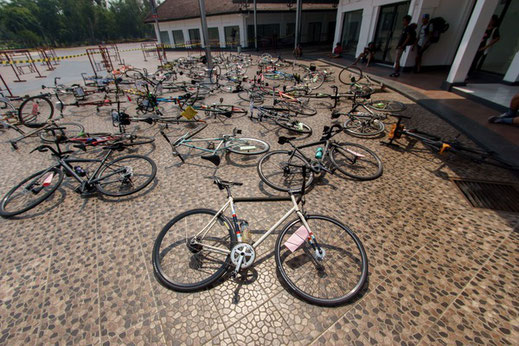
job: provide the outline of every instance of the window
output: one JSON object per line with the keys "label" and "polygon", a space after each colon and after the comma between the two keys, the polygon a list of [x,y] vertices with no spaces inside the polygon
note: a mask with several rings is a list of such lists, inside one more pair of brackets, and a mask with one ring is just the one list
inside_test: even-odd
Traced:
{"label": "window", "polygon": [[172,33],[173,38],[175,46],[175,47],[180,48],[184,47],[185,45],[184,37],[183,32],[182,30],[173,30]]}
{"label": "window", "polygon": [[160,39],[161,43],[166,45],[170,45],[169,35],[167,31],[160,31]]}
{"label": "window", "polygon": [[201,42],[200,34],[200,30],[197,28],[193,29],[189,29],[188,31],[190,40],[190,44],[193,46],[200,46]]}
{"label": "window", "polygon": [[362,10],[355,11],[344,13],[343,29],[342,32],[341,43],[343,50],[343,54],[355,56],[357,48],[360,33],[360,29],[362,18]]}
{"label": "window", "polygon": [[209,46],[212,47],[219,47],[220,45],[219,33],[219,29],[216,27],[212,27],[214,28],[208,28],[208,36]]}
{"label": "window", "polygon": [[[278,41],[280,36],[280,24],[262,24],[257,26],[258,46],[262,47],[274,45],[274,40]],[[254,42],[254,26],[249,24],[248,29],[248,38],[250,42]]]}
{"label": "window", "polygon": [[226,26],[228,27],[224,27],[225,39],[225,41],[226,47],[230,47],[239,45],[240,43],[240,37],[239,26]]}

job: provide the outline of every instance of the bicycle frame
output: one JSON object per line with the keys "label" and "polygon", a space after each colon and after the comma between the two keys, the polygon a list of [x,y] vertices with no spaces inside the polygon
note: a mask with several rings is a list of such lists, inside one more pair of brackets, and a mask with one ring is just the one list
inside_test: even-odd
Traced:
{"label": "bicycle frame", "polygon": [[[228,147],[224,145],[228,142],[228,139],[224,138],[210,138],[198,139],[194,138],[196,139],[182,139],[174,146],[186,146],[186,147],[199,150],[213,154],[213,155],[222,150],[224,150]],[[214,149],[210,149],[199,147],[190,143],[204,143],[216,142],[214,141],[218,141],[218,145]]]}
{"label": "bicycle frame", "polygon": [[[231,208],[234,231],[235,231],[238,237],[238,242],[241,243],[241,235],[236,214],[235,203],[245,202],[249,202],[253,203],[262,202],[292,201],[293,205],[268,231],[252,244],[252,246],[255,250],[265,239],[294,213],[296,214],[308,231],[311,237],[313,234],[310,227],[307,222],[295,196],[291,193],[289,197],[280,197],[266,198],[262,197],[254,198],[233,198],[228,190],[228,200],[213,217],[209,222],[193,239],[203,239],[212,227],[217,221],[219,216],[224,214],[224,213],[229,207]],[[195,244],[199,244],[211,251],[229,255],[231,250],[203,244],[196,241]]]}

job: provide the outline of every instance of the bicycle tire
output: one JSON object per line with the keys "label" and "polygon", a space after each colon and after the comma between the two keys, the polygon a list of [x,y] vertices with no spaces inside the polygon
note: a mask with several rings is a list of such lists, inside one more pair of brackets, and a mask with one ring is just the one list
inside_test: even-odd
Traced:
{"label": "bicycle tire", "polygon": [[[297,152],[291,157],[292,151],[284,150],[275,150],[277,151],[272,151],[260,158],[257,165],[257,169],[261,180],[270,187],[276,190],[287,192],[292,191],[296,193],[301,191],[302,180],[293,181],[298,177],[302,177],[302,169],[290,165],[294,157],[297,158],[294,164],[296,166],[301,166],[306,165],[303,157]],[[274,160],[279,160],[282,164],[272,163],[275,168],[272,174],[266,166],[273,156],[278,156],[278,158]],[[310,187],[314,179],[314,173],[308,170],[305,184],[305,188]],[[273,178],[274,174],[278,176],[282,179],[281,183],[274,182]]]}
{"label": "bicycle tire", "polygon": [[297,102],[280,102],[280,104],[284,106],[288,109],[296,113],[297,114],[308,116],[312,116],[316,114],[317,114],[317,110],[307,105],[304,105]]}
{"label": "bicycle tire", "polygon": [[[22,102],[19,108],[18,113],[18,119],[20,123],[28,127],[35,128],[41,127],[45,125],[45,123],[51,119],[54,113],[54,107],[51,101],[47,97],[41,96],[34,96],[28,98]],[[40,111],[40,103],[50,109],[40,116],[39,109]],[[32,102],[36,102],[35,104]]]}
{"label": "bicycle tire", "polygon": [[309,72],[304,75],[302,79],[305,84],[308,85],[309,88],[313,90],[317,89],[321,87],[325,80],[325,79],[324,75],[318,72]]}
{"label": "bicycle tire", "polygon": [[246,101],[250,102],[251,98],[251,96],[254,103],[255,104],[262,104],[264,101],[264,96],[256,92],[243,91],[238,93],[239,98],[245,101]]}
{"label": "bicycle tire", "polygon": [[[231,145],[227,144],[225,148],[229,151],[236,154],[245,155],[249,155],[249,156],[262,154],[266,152],[270,149],[270,145],[266,142],[262,140],[253,138],[235,138],[230,141],[235,143]],[[248,148],[252,146],[259,149],[251,152]],[[255,142],[257,144],[251,144]]]}
{"label": "bicycle tire", "polygon": [[[291,291],[304,300],[312,304],[331,307],[341,305],[354,299],[361,291],[367,281],[368,273],[368,257],[360,239],[351,229],[339,221],[330,217],[322,215],[306,215],[305,218],[316,238],[321,249],[325,250],[324,260],[319,261],[312,256],[313,249],[306,241],[292,252],[284,246],[287,239],[303,226],[301,220],[297,219],[289,223],[281,232],[276,240],[275,251],[276,266],[282,280],[287,284]],[[291,277],[298,269],[304,273],[302,278],[295,280]],[[339,276],[339,282],[335,284],[330,283],[332,272]],[[323,296],[335,288],[339,292],[328,297]],[[322,224],[323,220],[327,226],[317,228],[318,223]],[[353,280],[345,279],[348,274],[353,274]],[[315,271],[315,276],[309,277],[311,273]],[[327,274],[323,276],[323,267]],[[333,232],[337,230],[345,232]]]}
{"label": "bicycle tire", "polygon": [[[41,203],[54,193],[61,184],[63,180],[64,175],[62,170],[56,167],[51,167],[53,168],[43,170],[33,174],[25,179],[9,191],[0,201],[0,216],[7,218],[18,215],[27,211],[35,207]],[[51,186],[47,189],[41,183],[41,190],[35,193],[41,193],[44,189],[45,191],[40,197],[35,200],[31,202],[26,206],[16,210],[12,211],[6,210],[6,205],[12,202],[12,197],[15,192],[25,184],[31,181],[40,176],[40,181],[48,172],[52,171],[54,174],[52,181],[57,183]]]}
{"label": "bicycle tire", "polygon": [[287,130],[301,134],[306,134],[310,135],[312,132],[312,128],[308,125],[302,122],[298,121],[294,119],[287,118],[281,117],[283,118],[277,118],[275,119],[275,123],[283,128],[287,129]]}
{"label": "bicycle tire", "polygon": [[[186,275],[196,268],[193,264],[198,264],[203,261],[198,258],[193,258],[202,252],[199,248],[189,247],[186,236],[186,242],[175,241],[171,245],[167,242],[165,249],[161,251],[162,244],[170,231],[176,224],[181,224],[183,219],[195,214],[206,214],[214,217],[218,212],[208,209],[194,209],[182,213],[178,215],[166,224],[157,237],[154,243],[152,254],[152,260],[154,273],[159,282],[168,288],[176,291],[185,292],[192,292],[197,291],[209,286],[223,276],[228,269],[230,264],[230,254],[223,259],[221,265],[216,265],[219,267],[211,275],[197,282],[179,282],[166,273],[166,269],[163,265],[162,261],[167,255],[164,250],[168,249],[171,253],[172,246],[175,245],[181,246],[185,244],[188,251],[186,256],[179,256],[180,260],[190,256],[188,265],[173,271],[173,275],[182,275],[188,278],[194,278],[196,275]],[[236,244],[236,236],[231,222],[224,215],[219,215],[217,220],[223,225],[227,226],[229,240],[227,246],[230,251],[232,244]],[[189,230],[194,230],[193,222],[189,221]],[[179,263],[179,260],[172,259],[173,264]],[[184,232],[177,232],[176,233],[181,234]],[[221,242],[226,242],[223,238]]]}
{"label": "bicycle tire", "polygon": [[387,112],[391,113],[395,112],[396,113],[404,111],[407,107],[406,105],[402,103],[397,101],[379,100],[377,101],[373,101],[366,103],[365,104],[366,107],[374,111],[381,112]]}
{"label": "bicycle tire", "polygon": [[[156,175],[157,168],[155,162],[149,158],[145,156],[139,155],[127,155],[118,158],[107,163],[102,166],[98,173],[96,177],[99,181],[96,183],[96,187],[99,192],[105,195],[113,197],[120,197],[130,195],[138,192],[143,189],[147,186],[152,182]],[[108,169],[114,169],[111,167],[117,167],[117,165],[120,165],[123,160],[127,160],[130,159],[145,160],[149,164],[151,168],[151,172],[144,181],[138,186],[129,191],[117,192],[113,192],[108,190],[99,182],[103,180],[102,176],[104,172]],[[106,175],[108,176],[122,178],[121,183],[121,187],[127,187],[128,183],[128,177],[121,177],[121,174],[111,172]],[[137,176],[134,172],[134,166],[131,167],[132,170],[130,179],[132,178]],[[111,184],[113,182],[109,181],[105,185]],[[126,172],[128,166],[124,166]],[[131,180],[130,183],[133,184]],[[118,167],[119,169],[122,167]]]}
{"label": "bicycle tire", "polygon": [[383,122],[377,119],[369,118],[359,118],[353,117],[346,120],[343,126],[344,130],[349,134],[353,136],[360,137],[372,137],[384,132],[385,126]]}
{"label": "bicycle tire", "polygon": [[[56,142],[56,133],[66,138],[74,138],[79,136],[84,133],[84,128],[81,124],[77,123],[60,123],[56,124],[60,129],[56,129],[48,128],[50,129],[45,129],[40,133],[40,137],[43,142],[52,143]],[[61,129],[61,128],[65,127],[65,129]]]}
{"label": "bicycle tire", "polygon": [[[330,159],[334,166],[342,173],[352,178],[363,181],[376,179],[382,175],[383,171],[383,165],[381,160],[375,152],[364,146],[354,143],[335,143],[330,152]],[[353,150],[348,148],[353,147]],[[358,173],[362,171],[364,173]]]}
{"label": "bicycle tire", "polygon": [[[358,67],[350,65],[341,70],[339,74],[339,81],[344,84],[346,85],[350,85],[355,82],[357,82],[363,78],[363,74],[361,69]],[[352,80],[351,75],[352,73],[358,75],[358,78],[355,78],[355,80]]]}

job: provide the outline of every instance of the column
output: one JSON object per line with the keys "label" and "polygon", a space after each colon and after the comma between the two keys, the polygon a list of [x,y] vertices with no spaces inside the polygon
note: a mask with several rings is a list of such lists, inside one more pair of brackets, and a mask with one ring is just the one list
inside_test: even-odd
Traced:
{"label": "column", "polygon": [[452,85],[463,85],[467,75],[487,26],[494,12],[499,0],[477,0],[476,4],[473,11],[451,67],[447,80],[443,83],[442,88],[449,90]]}
{"label": "column", "polygon": [[506,73],[503,80],[506,82],[511,83],[515,83],[519,82],[519,52],[517,52]]}

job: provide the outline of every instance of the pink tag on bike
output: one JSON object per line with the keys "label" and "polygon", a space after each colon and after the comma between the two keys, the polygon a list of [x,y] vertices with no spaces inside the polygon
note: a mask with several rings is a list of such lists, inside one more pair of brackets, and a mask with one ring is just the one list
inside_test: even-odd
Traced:
{"label": "pink tag on bike", "polygon": [[303,226],[302,226],[292,234],[284,244],[291,252],[293,252],[299,248],[309,236],[309,233],[307,229]]}
{"label": "pink tag on bike", "polygon": [[39,104],[36,101],[34,104],[33,102],[32,111],[32,115],[36,115],[34,116],[38,115]]}
{"label": "pink tag on bike", "polygon": [[365,155],[363,155],[352,150],[348,148],[346,150],[352,154],[358,157],[365,157]]}
{"label": "pink tag on bike", "polygon": [[50,185],[52,181],[54,173],[53,172],[49,172],[45,177],[42,185],[45,187],[46,187]]}

